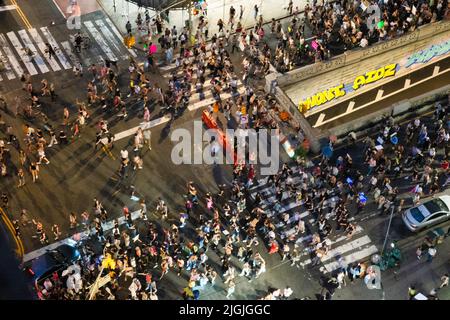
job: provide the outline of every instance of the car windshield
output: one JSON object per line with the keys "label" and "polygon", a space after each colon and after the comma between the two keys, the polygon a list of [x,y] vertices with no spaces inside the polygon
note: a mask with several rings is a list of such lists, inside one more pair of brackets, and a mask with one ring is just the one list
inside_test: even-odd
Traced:
{"label": "car windshield", "polygon": [[440,199],[434,199],[425,203],[424,204],[424,205],[430,213],[435,213],[441,211],[448,211],[448,208],[444,202]]}
{"label": "car windshield", "polygon": [[419,223],[423,221],[425,217],[419,209],[415,207],[416,208],[411,208],[410,211],[413,218]]}

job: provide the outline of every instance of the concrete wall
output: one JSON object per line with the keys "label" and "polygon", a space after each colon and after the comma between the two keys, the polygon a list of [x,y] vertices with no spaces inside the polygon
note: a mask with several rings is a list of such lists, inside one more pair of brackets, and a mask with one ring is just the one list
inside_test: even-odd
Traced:
{"label": "concrete wall", "polygon": [[429,110],[434,108],[434,102],[445,99],[450,93],[450,84],[443,87],[414,98],[412,99],[404,100],[392,105],[391,107],[383,109],[379,111],[346,123],[345,124],[326,130],[339,137],[340,136],[344,136],[353,131],[360,131],[368,127],[372,127],[372,125],[380,122],[386,117],[392,116],[399,119],[403,118],[407,116],[411,116],[412,113],[421,114]]}
{"label": "concrete wall", "polygon": [[[303,114],[299,113],[296,107],[285,93],[281,89],[281,88],[275,85],[271,87],[270,86],[265,88],[267,92],[269,92],[274,96],[278,103],[281,108],[285,111],[291,114],[294,119],[302,130],[305,136],[309,140],[312,153],[318,153],[320,150],[319,136],[320,132],[319,130],[313,128],[306,119]],[[266,78],[274,77],[277,74],[269,74]]]}

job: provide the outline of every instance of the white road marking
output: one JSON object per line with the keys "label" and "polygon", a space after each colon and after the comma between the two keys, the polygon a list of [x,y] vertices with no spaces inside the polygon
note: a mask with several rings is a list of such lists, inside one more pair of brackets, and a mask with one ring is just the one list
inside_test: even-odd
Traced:
{"label": "white road marking", "polygon": [[34,45],[30,39],[26,31],[21,29],[18,33],[26,47],[27,47],[34,53],[33,58],[38,67],[42,73],[46,73],[50,71],[49,70],[41,56],[39,54]]}
{"label": "white road marking", "polygon": [[[204,107],[208,106],[212,104],[216,101],[214,98],[210,98],[208,99],[202,100],[198,102],[188,106],[188,110],[191,111]],[[221,95],[221,100],[224,101],[231,98],[232,96],[232,94],[230,93],[226,93]],[[238,93],[242,95],[245,91],[245,87],[242,87],[238,89]]]}
{"label": "white road marking", "polygon": [[3,54],[0,49],[0,60],[3,64],[5,68],[6,72],[5,72],[8,79],[11,80],[16,78],[13,71],[12,70],[11,66],[8,60]]}
{"label": "white road marking", "polygon": [[[122,36],[110,19],[107,17],[105,20],[121,43],[126,47],[124,43],[123,42],[123,38]],[[127,48],[127,49],[132,56],[136,58],[137,56],[136,52],[132,49]]]}
{"label": "white road marking", "polygon": [[67,17],[66,16],[55,0],[52,0],[58,10],[66,20]]}
{"label": "white road marking", "polygon": [[375,245],[371,245],[371,246],[360,251],[358,251],[354,253],[343,257],[340,261],[336,261],[326,264],[324,267],[327,272],[331,272],[339,268],[344,266],[348,266],[351,263],[362,260],[362,259],[367,257],[379,251]]}
{"label": "white road marking", "polygon": [[344,244],[336,248],[329,250],[327,254],[321,259],[323,263],[324,262],[331,259],[336,257],[341,256],[345,253],[361,247],[370,243],[371,243],[371,239],[366,235],[361,237],[350,242]]}
{"label": "white road marking", "polygon": [[0,12],[5,11],[15,10],[18,8],[14,5],[7,5],[5,6],[0,6]]}
{"label": "white road marking", "polygon": [[103,37],[98,31],[97,29],[92,22],[93,21],[84,21],[84,24],[87,28],[95,40],[100,46],[104,53],[105,53],[109,60],[113,61],[117,61],[117,58],[113,53],[106,42],[105,41]]}
{"label": "white road marking", "polygon": [[117,45],[117,41],[114,40],[114,36],[109,30],[102,20],[96,20],[95,22],[101,31],[101,32],[106,38],[115,48],[120,55],[120,53],[121,51],[119,46]]}
{"label": "white road marking", "polygon": [[27,69],[29,74],[32,75],[37,75],[38,73],[36,69],[31,61],[30,57],[29,57],[24,49],[24,46],[22,45],[17,37],[14,32],[9,32],[6,34],[9,39],[10,40],[18,55],[20,56],[23,63]]}
{"label": "white road marking", "polygon": [[61,45],[71,61],[73,65],[77,65],[79,62],[78,58],[76,57],[72,51],[72,49],[70,44],[68,41],[64,41],[60,43],[62,44]]}
{"label": "white road marking", "polygon": [[152,128],[161,124],[168,123],[171,119],[171,117],[167,115],[163,116],[163,117],[153,120],[148,123],[141,123],[140,125],[130,129],[124,131],[117,134],[115,134],[115,141],[131,136],[135,134],[140,127],[144,130]]}
{"label": "white road marking", "polygon": [[23,69],[21,68],[20,64],[16,58],[15,57],[12,51],[9,47],[7,42],[6,39],[3,34],[0,34],[0,44],[11,64],[18,77],[21,77],[24,73]]}
{"label": "white road marking", "polygon": [[41,31],[44,35],[50,45],[54,48],[55,48],[56,55],[65,69],[70,69],[71,67],[70,63],[69,63],[64,55],[60,49],[57,43],[49,31],[47,27],[40,27]]}
{"label": "white road marking", "polygon": [[34,41],[37,45],[42,54],[46,59],[48,63],[51,67],[53,71],[59,71],[62,69],[59,65],[56,60],[52,59],[49,58],[48,54],[45,53],[47,47],[46,46],[43,41],[38,32],[35,28],[28,30],[30,34]]}
{"label": "white road marking", "polygon": [[[23,262],[27,262],[45,254],[49,250],[53,250],[63,244],[68,244],[73,245],[77,243],[75,242],[74,236],[59,241],[31,252],[25,254],[23,258]],[[103,228],[104,232],[106,232],[114,228],[114,219],[103,224]],[[140,215],[140,211],[138,210],[131,213],[132,220],[136,220]],[[88,237],[90,233],[88,231],[80,232],[80,239],[84,239]],[[126,223],[125,216],[120,216],[122,217],[118,218],[119,225]]]}

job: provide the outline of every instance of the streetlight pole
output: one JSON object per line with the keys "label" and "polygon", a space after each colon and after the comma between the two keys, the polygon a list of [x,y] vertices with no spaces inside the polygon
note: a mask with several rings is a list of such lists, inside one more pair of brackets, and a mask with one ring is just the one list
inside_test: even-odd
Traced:
{"label": "streetlight pole", "polygon": [[384,241],[384,243],[382,249],[381,255],[383,255],[386,245],[390,229],[393,216],[395,207],[394,204],[392,204],[390,217],[388,227]]}

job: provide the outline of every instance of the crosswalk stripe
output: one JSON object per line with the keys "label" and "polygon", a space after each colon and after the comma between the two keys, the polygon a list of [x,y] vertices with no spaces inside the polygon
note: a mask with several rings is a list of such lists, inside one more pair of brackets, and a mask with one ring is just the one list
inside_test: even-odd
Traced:
{"label": "crosswalk stripe", "polygon": [[49,58],[48,54],[46,54],[46,46],[38,32],[35,28],[33,28],[28,30],[31,36],[38,47],[42,54],[46,59],[47,62],[51,67],[53,71],[59,71],[62,69],[59,65],[56,60],[52,59]]}
{"label": "crosswalk stripe", "polygon": [[[209,99],[207,99],[203,100],[191,105],[189,105],[188,110],[191,111],[204,107],[208,106],[214,103],[215,101],[214,97]],[[221,100],[223,101],[231,98],[232,96],[232,94],[231,93],[221,94]],[[245,91],[245,87],[242,87],[238,89],[238,93],[242,95]]]}
{"label": "crosswalk stripe", "polygon": [[5,68],[6,72],[5,72],[8,79],[11,80],[16,78],[13,71],[12,70],[11,66],[8,60],[3,54],[1,50],[0,51],[0,60],[3,64]]}
{"label": "crosswalk stripe", "polygon": [[[193,105],[197,103],[206,99],[208,99],[213,96],[213,92],[211,90],[205,89],[204,88],[203,93],[204,97],[203,100],[200,100],[200,94],[197,93],[191,94],[191,96],[189,100],[189,103]],[[240,89],[244,87],[243,85],[237,87],[237,91],[240,92]],[[228,93],[221,93],[221,97]],[[227,97],[226,99],[228,99]]]}
{"label": "crosswalk stripe", "polygon": [[18,61],[12,51],[9,47],[9,46],[4,35],[0,33],[0,44],[11,64],[18,77],[21,77],[24,73],[24,72]]}
{"label": "crosswalk stripe", "polygon": [[29,57],[24,49],[24,46],[22,45],[17,37],[14,32],[9,32],[6,34],[9,39],[11,42],[17,53],[21,58],[21,60],[25,66],[28,71],[29,75],[34,75],[38,74],[37,70],[36,69],[31,61],[31,57]]}
{"label": "crosswalk stripe", "polygon": [[56,55],[64,68],[66,69],[70,69],[71,67],[70,63],[69,63],[64,55],[60,49],[56,41],[53,37],[49,31],[47,27],[40,27],[41,31],[44,35],[50,45],[54,48],[56,48],[55,51]]}
{"label": "crosswalk stripe", "polygon": [[[165,72],[176,68],[176,63],[169,63],[171,64],[160,66],[159,65],[160,70],[161,70]],[[212,43],[208,43],[206,46],[206,51],[207,49],[206,56],[207,57],[211,56],[211,50],[210,52],[211,44]],[[191,63],[194,59],[194,56],[192,56],[188,58]]]}
{"label": "crosswalk stripe", "polygon": [[362,260],[363,259],[379,251],[375,245],[371,245],[370,247],[364,249],[343,257],[338,261],[334,261],[325,265],[324,264],[324,269],[328,272],[332,272],[337,269],[341,267],[347,266],[351,263]]}
{"label": "crosswalk stripe", "polygon": [[[110,27],[111,29],[119,40],[124,46],[125,48],[125,44],[123,42],[123,38],[122,36],[117,29],[110,19],[108,17],[105,19],[107,23]],[[129,52],[132,56],[136,58],[137,56],[136,52],[133,49],[127,48]]]}
{"label": "crosswalk stripe", "polygon": [[366,235],[359,238],[335,248],[330,250],[329,251],[324,257],[322,257],[321,261],[324,262],[336,257],[341,256],[345,253],[361,247],[370,243],[372,243],[371,242],[370,238]]}
{"label": "crosswalk stripe", "polygon": [[104,23],[103,20],[96,20],[95,22],[96,24],[99,28],[101,32],[111,44],[112,44],[119,54],[120,54],[121,50],[117,43],[118,42],[114,39],[114,35],[112,34]]}
{"label": "crosswalk stripe", "polygon": [[[170,72],[174,71],[172,70],[177,68],[176,63],[175,61],[175,63],[171,63],[171,64],[159,67],[164,73],[169,72]],[[212,54],[211,51],[207,51],[205,57],[205,58],[209,58]],[[195,56],[192,56],[188,58],[189,63],[190,62],[193,62],[195,58]]]}
{"label": "crosswalk stripe", "polygon": [[73,65],[77,65],[79,62],[78,57],[77,59],[73,52],[70,44],[69,41],[64,41],[60,43],[69,58],[71,61]]}
{"label": "crosswalk stripe", "polygon": [[98,31],[97,29],[92,22],[93,21],[84,21],[84,24],[87,28],[93,37],[100,46],[103,51],[107,56],[109,60],[113,61],[117,61],[118,60],[109,47],[105,41],[103,37]]}
{"label": "crosswalk stripe", "polygon": [[33,58],[38,67],[42,73],[46,73],[50,71],[49,70],[41,56],[39,54],[34,45],[30,39],[26,31],[21,29],[18,33],[26,47],[27,47],[34,53]]}
{"label": "crosswalk stripe", "polygon": [[[203,90],[203,92],[205,92],[210,89],[213,85],[211,82],[212,81],[208,81],[204,83],[202,88]],[[197,94],[198,94],[196,90],[195,84],[194,86],[193,84],[191,91],[190,91],[192,95]],[[241,81],[239,79],[237,82],[238,87],[242,85],[243,85]]]}

